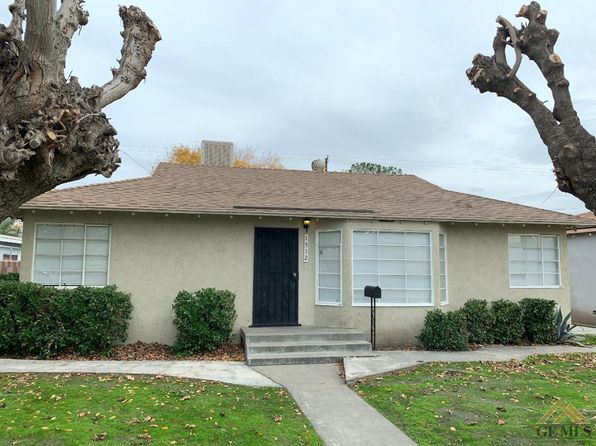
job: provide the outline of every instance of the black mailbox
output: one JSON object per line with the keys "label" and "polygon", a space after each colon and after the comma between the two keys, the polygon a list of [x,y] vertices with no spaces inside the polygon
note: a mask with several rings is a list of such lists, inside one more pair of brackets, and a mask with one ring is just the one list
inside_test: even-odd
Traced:
{"label": "black mailbox", "polygon": [[368,297],[372,299],[381,299],[381,288],[378,286],[365,286],[364,293],[365,297]]}

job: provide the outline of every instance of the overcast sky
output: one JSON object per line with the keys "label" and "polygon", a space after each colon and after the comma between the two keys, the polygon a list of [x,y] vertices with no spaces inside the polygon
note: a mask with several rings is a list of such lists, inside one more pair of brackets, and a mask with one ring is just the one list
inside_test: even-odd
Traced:
{"label": "overcast sky", "polygon": [[[178,143],[197,144],[203,139],[232,140],[238,147],[279,153],[288,168],[309,169],[311,160],[330,155],[330,170],[346,170],[352,162],[367,161],[393,165],[449,189],[572,213],[586,210],[580,200],[557,191],[548,154],[529,118],[514,105],[491,94],[480,95],[469,83],[464,73],[476,52],[490,53],[498,13],[519,24],[515,16],[522,1],[491,1],[305,0],[228,0],[224,1],[188,0],[135,0],[157,24],[163,37],[149,66],[147,81],[121,100],[105,109],[120,134],[122,165],[112,178],[121,179],[143,176],[168,147]],[[577,110],[589,132],[596,132],[596,60],[593,50],[596,40],[596,2],[590,0],[569,2],[553,1],[541,5],[549,11],[548,24],[562,32],[556,49],[563,59]],[[102,84],[110,79],[121,45],[118,3],[123,0],[87,0],[90,22],[76,38],[69,54],[68,69],[85,85]],[[524,59],[518,76],[544,100],[552,101],[545,83],[531,61]],[[88,177],[82,182],[99,182],[102,177]]]}

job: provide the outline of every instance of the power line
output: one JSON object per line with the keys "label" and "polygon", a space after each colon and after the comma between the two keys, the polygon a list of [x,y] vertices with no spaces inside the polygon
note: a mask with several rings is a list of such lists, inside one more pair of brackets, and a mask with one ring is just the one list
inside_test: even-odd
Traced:
{"label": "power line", "polygon": [[119,151],[126,155],[128,157],[134,162],[148,173],[151,173],[149,169],[148,169],[143,165],[139,162],[133,157],[121,148],[119,148]]}
{"label": "power line", "polygon": [[538,205],[541,206],[555,193],[558,188],[559,187],[555,187],[555,189]]}

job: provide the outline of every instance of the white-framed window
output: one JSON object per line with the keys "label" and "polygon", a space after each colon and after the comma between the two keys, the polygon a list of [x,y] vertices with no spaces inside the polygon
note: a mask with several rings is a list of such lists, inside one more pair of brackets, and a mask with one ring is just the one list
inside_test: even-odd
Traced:
{"label": "white-framed window", "polygon": [[382,306],[396,306],[401,305],[424,306],[433,305],[432,265],[431,258],[431,232],[406,232],[366,230],[353,230],[352,250],[352,275],[353,305],[368,305],[371,299],[364,297],[364,286],[369,285],[379,285],[382,290],[382,299],[376,304]]}
{"label": "white-framed window", "polygon": [[33,282],[56,286],[105,286],[108,282],[108,271],[110,244],[110,227],[106,225],[62,224],[40,224],[36,224],[35,241],[35,251],[33,269]]}
{"label": "white-framed window", "polygon": [[447,251],[446,234],[439,234],[439,246],[440,268],[440,304],[448,304],[447,274]]}
{"label": "white-framed window", "polygon": [[317,233],[317,255],[316,259],[317,269],[317,294],[316,303],[320,305],[341,305],[341,295],[342,289],[341,285],[342,277],[341,272],[342,256],[341,237],[342,235],[340,230],[319,230]]}
{"label": "white-framed window", "polygon": [[21,257],[21,250],[19,247],[5,246],[0,246],[0,260],[20,261]]}
{"label": "white-framed window", "polygon": [[509,275],[511,288],[555,288],[561,286],[559,248],[559,237],[555,235],[527,235],[509,234],[508,238],[509,258]]}

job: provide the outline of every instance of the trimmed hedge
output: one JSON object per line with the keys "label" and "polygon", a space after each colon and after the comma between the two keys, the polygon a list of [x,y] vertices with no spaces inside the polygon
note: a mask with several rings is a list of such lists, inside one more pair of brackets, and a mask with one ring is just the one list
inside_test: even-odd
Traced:
{"label": "trimmed hedge", "polygon": [[468,342],[476,344],[489,344],[493,342],[492,333],[491,331],[494,323],[494,316],[487,301],[480,299],[469,299],[463,306],[461,310],[466,323],[466,329],[468,333]]}
{"label": "trimmed hedge", "polygon": [[6,273],[4,274],[0,274],[0,281],[14,281],[18,282],[19,280],[19,273]]}
{"label": "trimmed hedge", "polygon": [[81,354],[97,353],[109,353],[114,346],[126,340],[128,324],[132,310],[129,294],[117,291],[115,285],[101,288],[80,287],[72,289],[61,289],[34,284],[9,281],[0,281],[0,355],[27,356],[32,355],[42,358],[50,357],[69,352]]}
{"label": "trimmed hedge", "polygon": [[519,344],[522,340],[524,333],[524,327],[522,309],[520,305],[514,302],[501,299],[493,302],[491,307],[491,311],[494,317],[494,322],[491,333],[495,343],[504,344]]}
{"label": "trimmed hedge", "polygon": [[524,330],[524,338],[531,342],[538,343],[549,343],[555,341],[557,328],[556,319],[556,302],[552,300],[533,298],[525,298],[520,301],[520,305],[522,309]]}
{"label": "trimmed hedge", "polygon": [[182,290],[176,297],[173,305],[174,313],[174,323],[177,329],[177,338],[172,350],[182,355],[187,355],[215,350],[230,341],[234,323],[236,319],[235,300],[235,294],[226,290],[219,290],[212,288],[206,288],[193,293]]}
{"label": "trimmed hedge", "polygon": [[419,337],[418,337],[425,349],[430,350],[455,350],[459,351],[468,349],[468,338],[465,319],[461,311],[454,311],[444,312],[440,309],[436,309],[427,312],[423,329]]}

